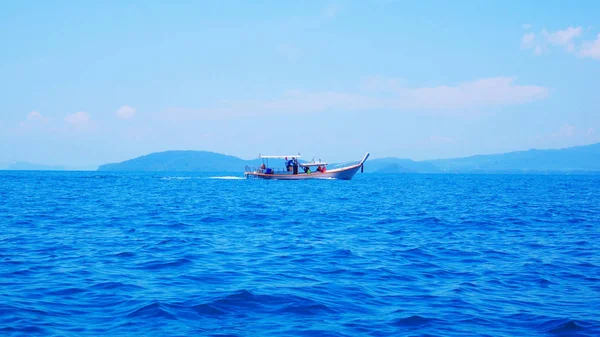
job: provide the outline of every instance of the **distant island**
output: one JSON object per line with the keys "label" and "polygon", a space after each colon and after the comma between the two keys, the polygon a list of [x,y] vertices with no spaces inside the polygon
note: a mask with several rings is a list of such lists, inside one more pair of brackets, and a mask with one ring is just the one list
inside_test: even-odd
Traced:
{"label": "distant island", "polygon": [[4,170],[15,171],[96,171],[98,167],[97,165],[72,165],[68,166],[58,165],[48,165],[26,162],[14,162],[12,163],[0,163],[0,171]]}
{"label": "distant island", "polygon": [[65,170],[65,167],[56,165],[56,166],[29,163],[27,162],[18,162],[12,163],[0,164],[0,170],[21,170],[44,171],[52,171]]}
{"label": "distant island", "polygon": [[[479,155],[461,158],[418,161],[398,158],[384,158],[368,160],[365,164],[365,173],[469,173],[492,174],[509,173],[528,174],[563,173],[600,173],[600,143],[553,150],[531,150],[489,155]],[[102,165],[97,169],[101,171],[170,171],[203,172],[242,172],[246,165],[253,166],[260,165],[260,159],[246,160],[233,156],[204,151],[166,151],[146,155],[118,163]]]}
{"label": "distant island", "polygon": [[241,172],[246,165],[256,166],[261,164],[259,160],[253,160],[249,161],[233,156],[205,151],[167,151],[154,153],[117,163],[101,165],[97,171],[170,171],[199,172]]}
{"label": "distant island", "polygon": [[[492,174],[511,173],[526,174],[531,173],[535,174],[544,173],[600,173],[600,143],[595,144],[558,149],[539,150],[535,149],[498,154],[484,155],[478,155],[461,158],[415,161],[409,159],[389,158],[371,160],[369,172],[392,173],[486,173]],[[365,163],[365,172],[368,169]]]}

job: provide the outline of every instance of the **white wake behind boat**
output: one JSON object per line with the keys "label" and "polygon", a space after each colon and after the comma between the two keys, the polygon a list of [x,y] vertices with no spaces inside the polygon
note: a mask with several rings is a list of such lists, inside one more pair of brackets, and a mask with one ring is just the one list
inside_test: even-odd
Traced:
{"label": "white wake behind boat", "polygon": [[[333,179],[350,180],[360,169],[362,173],[364,162],[369,158],[369,153],[366,153],[362,160],[342,165],[338,165],[334,167],[328,167],[326,162],[318,162],[302,163],[298,160],[301,156],[297,155],[287,156],[265,156],[259,155],[263,162],[260,168],[253,168],[246,166],[244,174],[245,178],[273,179],[280,180],[324,179]],[[269,166],[269,159],[273,160],[284,159],[284,168],[278,169]]]}

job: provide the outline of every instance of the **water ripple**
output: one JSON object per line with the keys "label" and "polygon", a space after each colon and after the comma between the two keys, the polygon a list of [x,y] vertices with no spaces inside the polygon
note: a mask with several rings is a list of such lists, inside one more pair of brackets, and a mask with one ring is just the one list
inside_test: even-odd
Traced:
{"label": "water ripple", "polygon": [[600,176],[380,175],[359,175],[351,181],[282,182],[243,180],[228,175],[67,172],[0,172],[0,270],[0,334],[10,336],[187,336],[191,335],[218,336],[276,335],[281,336],[600,336],[600,245]]}

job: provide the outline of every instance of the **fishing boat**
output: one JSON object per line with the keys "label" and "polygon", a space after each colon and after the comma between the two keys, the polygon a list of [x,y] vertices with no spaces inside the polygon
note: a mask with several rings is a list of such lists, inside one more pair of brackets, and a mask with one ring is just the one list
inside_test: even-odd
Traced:
{"label": "fishing boat", "polygon": [[[317,161],[305,162],[300,162],[301,155],[280,156],[276,155],[258,155],[262,161],[262,165],[256,169],[246,165],[244,175],[247,178],[271,179],[280,180],[292,180],[315,179],[332,179],[351,180],[358,170],[363,171],[364,164],[370,153],[366,153],[362,160],[349,163],[328,166],[326,162]],[[269,161],[277,161],[284,165],[280,168],[275,168],[270,165]]]}

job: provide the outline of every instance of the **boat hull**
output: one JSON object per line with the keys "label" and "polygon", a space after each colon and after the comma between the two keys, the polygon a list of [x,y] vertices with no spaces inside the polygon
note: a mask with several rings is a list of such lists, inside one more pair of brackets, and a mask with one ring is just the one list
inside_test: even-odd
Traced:
{"label": "boat hull", "polygon": [[275,180],[295,180],[318,179],[332,179],[349,180],[353,178],[357,171],[361,169],[363,163],[356,165],[332,170],[324,172],[316,172],[308,174],[304,173],[294,174],[268,174],[257,172],[245,172],[244,174],[246,178],[270,179]]}

